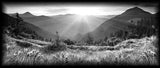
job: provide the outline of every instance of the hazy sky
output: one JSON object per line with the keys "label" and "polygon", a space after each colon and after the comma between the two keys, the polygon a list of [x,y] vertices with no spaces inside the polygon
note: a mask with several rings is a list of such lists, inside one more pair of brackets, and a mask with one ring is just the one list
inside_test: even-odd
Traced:
{"label": "hazy sky", "polygon": [[153,13],[157,12],[156,5],[157,7],[157,4],[143,3],[134,4],[130,3],[130,4],[125,3],[121,4],[115,3],[117,4],[111,3],[3,3],[4,8],[4,12],[7,13],[17,13],[15,12],[21,13],[30,12],[35,15],[50,15],[67,14],[80,14],[84,15],[82,14],[89,15],[116,15],[122,13],[126,10],[132,7],[137,6],[151,13]]}

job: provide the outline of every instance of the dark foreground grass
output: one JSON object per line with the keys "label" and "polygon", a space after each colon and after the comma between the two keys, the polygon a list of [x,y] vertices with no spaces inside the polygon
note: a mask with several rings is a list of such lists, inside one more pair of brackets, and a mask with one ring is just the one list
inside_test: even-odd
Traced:
{"label": "dark foreground grass", "polygon": [[[111,47],[115,49],[116,50],[112,50],[106,49],[110,47],[98,46],[83,46],[77,47],[76,45],[71,47],[64,45],[59,46],[49,45],[45,47],[37,47],[33,48],[32,46],[24,48],[25,47],[18,46],[21,44],[26,45],[26,43],[23,44],[22,42],[17,44],[15,40],[8,41],[6,44],[3,45],[7,46],[7,48],[4,55],[3,64],[6,65],[158,65],[157,56],[158,58],[157,51],[158,50],[155,46],[155,43],[156,37],[152,36],[153,37],[148,37],[140,39],[132,39],[126,40],[120,43],[113,47]],[[131,42],[133,43],[130,43]]]}

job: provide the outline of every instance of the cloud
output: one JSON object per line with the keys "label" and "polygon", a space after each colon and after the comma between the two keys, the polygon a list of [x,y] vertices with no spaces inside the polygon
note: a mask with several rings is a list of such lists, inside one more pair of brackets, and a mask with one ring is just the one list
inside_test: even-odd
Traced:
{"label": "cloud", "polygon": [[47,12],[50,13],[56,14],[57,13],[63,13],[68,11],[68,9],[60,8],[58,9],[48,9]]}

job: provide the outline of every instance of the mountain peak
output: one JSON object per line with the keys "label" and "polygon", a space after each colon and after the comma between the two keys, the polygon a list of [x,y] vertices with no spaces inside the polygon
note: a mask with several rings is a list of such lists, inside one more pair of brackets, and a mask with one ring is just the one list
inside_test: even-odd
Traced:
{"label": "mountain peak", "polygon": [[138,7],[135,7],[128,9],[128,11],[144,11],[144,10]]}
{"label": "mountain peak", "polygon": [[33,15],[29,12],[25,12],[24,14],[31,15]]}
{"label": "mountain peak", "polygon": [[125,11],[123,14],[127,15],[131,15],[144,14],[151,14],[149,12],[145,11],[142,9],[138,7],[135,7],[131,8]]}
{"label": "mountain peak", "polygon": [[35,16],[29,12],[25,12],[25,13],[20,16],[23,17],[30,17]]}

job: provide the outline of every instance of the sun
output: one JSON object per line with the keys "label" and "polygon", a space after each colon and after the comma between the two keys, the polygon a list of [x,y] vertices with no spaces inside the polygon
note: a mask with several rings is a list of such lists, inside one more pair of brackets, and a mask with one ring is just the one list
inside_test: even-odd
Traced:
{"label": "sun", "polygon": [[[80,32],[78,31],[85,31],[89,32],[93,30],[93,28],[95,28],[93,24],[95,24],[94,20],[95,22],[95,17],[93,17],[97,15],[101,15],[104,13],[101,11],[96,7],[97,8],[93,7],[76,7],[78,6],[74,7],[68,8],[68,12],[66,13],[70,14],[74,14],[71,16],[70,15],[71,21],[67,27],[63,30],[61,34],[64,35],[66,35],[67,31],[68,32],[70,33],[68,34],[74,36]],[[76,31],[73,33],[69,32],[70,30],[70,29],[74,29]]]}
{"label": "sun", "polygon": [[83,8],[82,10],[80,9],[78,10],[73,10],[72,13],[75,14],[80,17],[85,17],[93,14],[89,13],[91,12],[86,11],[85,12]]}
{"label": "sun", "polygon": [[89,16],[94,15],[97,13],[96,9],[95,9],[88,7],[72,7],[71,9],[70,7],[69,13],[71,14],[75,14],[75,20],[80,22],[84,21],[82,22],[87,22],[87,18],[88,20]]}
{"label": "sun", "polygon": [[86,24],[90,15],[83,13],[76,13],[75,16],[75,20],[81,22],[85,23],[83,22],[85,22]]}
{"label": "sun", "polygon": [[75,14],[80,17],[86,17],[90,15],[85,14],[77,13],[79,14]]}

